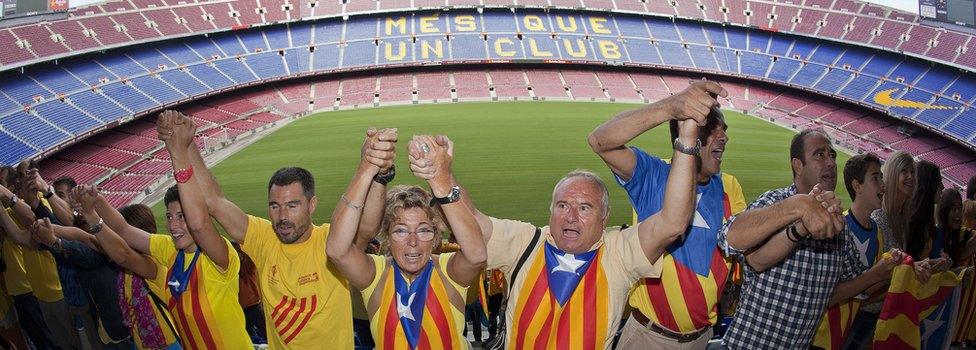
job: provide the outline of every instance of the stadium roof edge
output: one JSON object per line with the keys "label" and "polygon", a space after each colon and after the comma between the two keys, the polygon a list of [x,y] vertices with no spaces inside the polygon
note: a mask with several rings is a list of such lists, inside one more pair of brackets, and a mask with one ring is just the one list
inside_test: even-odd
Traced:
{"label": "stadium roof edge", "polygon": [[[953,62],[948,62],[931,57],[882,47],[865,43],[816,36],[792,31],[785,32],[757,26],[751,26],[728,22],[720,22],[668,14],[610,9],[597,9],[555,6],[527,6],[523,5],[501,6],[488,5],[466,6],[423,7],[396,9],[388,9],[306,17],[290,20],[256,24],[247,24],[231,28],[226,28],[157,37],[73,51],[62,54],[37,58],[12,64],[0,65],[0,73],[24,68],[41,63],[126,47],[133,47],[145,44],[183,38],[248,29],[254,27],[285,25],[292,23],[314,22],[319,20],[341,18],[345,20],[353,17],[413,11],[439,11],[483,9],[541,10],[564,10],[596,13],[623,14],[675,19],[697,22],[739,27],[811,38],[857,46],[869,49],[895,53],[929,61],[969,72],[976,72],[976,67],[969,67]],[[105,16],[145,11],[149,9],[134,9],[124,11],[108,12],[82,18]],[[817,11],[850,15],[850,12],[828,9],[816,8]],[[914,25],[932,27],[918,22],[902,21],[888,18],[888,20]],[[199,5],[197,3],[170,6],[166,8],[188,7]],[[751,0],[756,2],[777,5],[775,1]],[[231,2],[235,0],[218,0],[210,3],[221,3]],[[976,40],[976,36],[969,33],[962,33],[970,36],[970,41]],[[933,27],[936,31],[948,31],[943,28]]]}

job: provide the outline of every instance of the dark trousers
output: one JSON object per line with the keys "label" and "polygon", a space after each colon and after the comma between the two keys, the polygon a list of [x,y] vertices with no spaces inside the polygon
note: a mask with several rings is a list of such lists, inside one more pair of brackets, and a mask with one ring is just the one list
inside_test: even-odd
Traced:
{"label": "dark trousers", "polygon": [[361,347],[372,347],[376,345],[371,334],[370,325],[369,321],[360,319],[353,318],[353,324],[354,332],[356,340],[356,346]]}
{"label": "dark trousers", "polygon": [[501,307],[504,297],[502,293],[499,293],[494,295],[489,296],[487,301],[489,314],[488,317],[489,323],[488,321],[489,338],[493,337],[498,334],[498,329],[499,319],[505,316],[500,314]]}
{"label": "dark trousers", "polygon": [[856,314],[842,348],[850,350],[853,349],[871,349],[873,345],[873,341],[876,325],[880,314],[861,311]]}
{"label": "dark trousers", "polygon": [[27,335],[28,339],[34,346],[37,350],[57,349],[57,346],[52,342],[53,337],[43,318],[39,303],[36,297],[30,293],[13,296],[14,306],[17,312],[19,321],[21,328]]}
{"label": "dark trousers", "polygon": [[[480,302],[474,302],[474,303],[467,305],[465,309],[466,319],[470,321],[473,329],[474,340],[480,342],[482,339],[482,319],[485,317]],[[467,329],[466,327],[464,334],[467,335]]]}
{"label": "dark trousers", "polygon": [[261,303],[243,309],[246,323],[246,329],[254,344],[263,344],[267,343],[267,339],[265,317]]}

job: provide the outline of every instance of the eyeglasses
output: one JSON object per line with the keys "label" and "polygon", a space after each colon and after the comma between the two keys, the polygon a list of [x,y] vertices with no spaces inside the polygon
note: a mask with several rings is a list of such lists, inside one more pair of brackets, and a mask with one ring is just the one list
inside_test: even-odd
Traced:
{"label": "eyeglasses", "polygon": [[435,229],[429,228],[421,228],[417,230],[413,231],[402,229],[394,229],[390,234],[391,238],[396,241],[401,242],[406,241],[410,234],[415,234],[420,241],[428,242],[433,240],[436,235]]}

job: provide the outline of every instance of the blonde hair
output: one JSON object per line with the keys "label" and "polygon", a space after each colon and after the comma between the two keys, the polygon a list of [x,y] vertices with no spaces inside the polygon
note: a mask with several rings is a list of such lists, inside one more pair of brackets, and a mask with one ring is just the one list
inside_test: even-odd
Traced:
{"label": "blonde hair", "polygon": [[976,201],[972,200],[963,200],[962,219],[962,228],[976,229]]}
{"label": "blonde hair", "polygon": [[885,163],[882,169],[884,180],[885,195],[882,201],[882,208],[888,220],[891,232],[899,248],[904,248],[906,241],[910,214],[910,208],[912,193],[904,198],[900,198],[898,175],[903,171],[914,171],[915,165],[915,161],[911,155],[902,151],[894,152]]}
{"label": "blonde hair", "polygon": [[387,190],[383,218],[382,218],[380,235],[381,247],[381,252],[388,253],[390,228],[397,219],[397,214],[400,209],[404,210],[414,208],[420,208],[425,212],[438,233],[441,234],[446,231],[446,225],[439,207],[434,207],[430,206],[432,195],[422,188],[415,185],[397,185]]}

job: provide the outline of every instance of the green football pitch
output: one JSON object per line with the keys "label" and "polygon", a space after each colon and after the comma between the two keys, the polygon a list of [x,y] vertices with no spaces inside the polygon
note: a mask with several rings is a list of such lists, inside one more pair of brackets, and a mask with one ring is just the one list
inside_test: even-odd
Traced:
{"label": "green football pitch", "polygon": [[[286,166],[302,166],[314,173],[319,204],[313,219],[315,223],[327,222],[340,196],[345,189],[359,161],[359,151],[367,127],[396,127],[399,131],[396,184],[421,184],[410,172],[406,153],[407,141],[415,134],[445,134],[455,142],[454,172],[482,212],[495,217],[517,219],[544,226],[547,222],[552,188],[561,176],[574,169],[590,169],[601,175],[610,185],[612,206],[610,224],[630,223],[631,213],[625,192],[613,182],[611,172],[590,149],[586,140],[590,131],[619,112],[638,105],[614,103],[545,102],[487,102],[471,103],[415,105],[318,113],[298,120],[256,142],[216,165],[213,170],[226,196],[247,213],[267,217],[267,181],[276,169]],[[765,121],[736,112],[726,111],[730,140],[723,159],[722,170],[736,176],[742,185],[747,203],[767,190],[791,184],[788,149],[793,132]],[[667,158],[671,155],[667,126],[663,125],[637,138],[633,143],[656,156]],[[162,231],[165,227],[164,208],[160,202],[153,207]],[[838,193],[850,205],[842,181],[838,181]],[[838,162],[839,172],[849,156],[841,153]]]}

